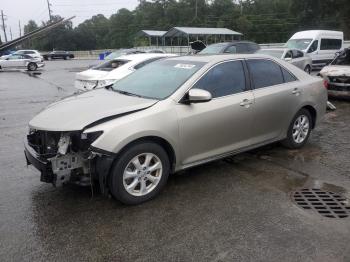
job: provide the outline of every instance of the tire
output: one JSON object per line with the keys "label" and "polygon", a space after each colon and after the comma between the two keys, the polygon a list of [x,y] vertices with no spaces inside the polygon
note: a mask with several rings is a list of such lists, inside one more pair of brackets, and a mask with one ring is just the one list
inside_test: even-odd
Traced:
{"label": "tire", "polygon": [[28,71],[33,71],[37,70],[37,66],[38,67],[36,63],[30,62],[32,63],[29,63],[27,67]]}
{"label": "tire", "polygon": [[[169,158],[165,150],[158,144],[150,142],[143,142],[132,145],[124,151],[114,164],[109,179],[109,187],[112,194],[116,199],[125,204],[130,205],[134,205],[142,203],[151,199],[158,195],[166,183],[170,172],[170,165]],[[149,160],[149,164],[146,163],[147,156]],[[137,165],[134,165],[135,161]],[[142,193],[142,188],[144,189]]]}
{"label": "tire", "polygon": [[306,65],[304,69],[305,72],[309,74],[311,74],[311,69],[310,65]]}
{"label": "tire", "polygon": [[[290,149],[297,149],[302,147],[306,144],[311,132],[313,120],[309,111],[305,109],[302,109],[298,111],[298,112],[293,118],[289,126],[287,134],[287,137],[282,143],[284,146]],[[301,122],[305,121],[304,124]],[[298,122],[299,120],[299,124],[298,126]]]}

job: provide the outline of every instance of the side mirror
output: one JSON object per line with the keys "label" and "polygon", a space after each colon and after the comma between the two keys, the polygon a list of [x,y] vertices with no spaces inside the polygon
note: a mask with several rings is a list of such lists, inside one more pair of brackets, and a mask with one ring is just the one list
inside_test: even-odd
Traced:
{"label": "side mirror", "polygon": [[283,59],[288,62],[292,61],[292,58],[288,57]]}
{"label": "side mirror", "polygon": [[212,95],[208,91],[200,89],[194,89],[196,88],[189,90],[187,97],[187,101],[185,102],[192,103],[201,103],[210,101],[212,99]]}

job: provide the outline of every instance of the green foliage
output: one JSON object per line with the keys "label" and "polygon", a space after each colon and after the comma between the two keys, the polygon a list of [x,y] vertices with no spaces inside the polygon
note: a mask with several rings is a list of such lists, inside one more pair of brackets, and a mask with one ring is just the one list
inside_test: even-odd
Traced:
{"label": "green foliage", "polygon": [[[35,39],[26,44],[34,48],[42,50],[62,49],[67,50],[84,50],[131,47],[135,45],[141,45],[149,43],[144,39],[135,39],[135,34],[142,29],[155,30],[168,30],[173,26],[224,27],[243,33],[245,38],[259,43],[284,42],[294,33],[301,30],[314,29],[327,29],[344,31],[346,39],[350,37],[350,5],[349,0],[147,0],[139,0],[139,4],[133,12],[126,9],[117,10],[109,19],[100,14],[94,16],[74,28],[70,22],[58,27],[39,39]],[[23,31],[30,32],[38,27],[34,21],[29,21]],[[54,19],[60,19],[57,15]]]}

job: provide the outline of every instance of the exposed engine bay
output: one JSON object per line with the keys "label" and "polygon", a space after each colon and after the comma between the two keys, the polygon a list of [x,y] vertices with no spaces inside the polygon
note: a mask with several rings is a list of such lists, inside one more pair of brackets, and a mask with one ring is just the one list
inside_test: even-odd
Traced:
{"label": "exposed engine bay", "polygon": [[38,158],[47,163],[52,168],[42,171],[41,176],[41,182],[53,183],[54,186],[59,187],[67,183],[72,182],[81,185],[90,185],[92,176],[96,175],[94,170],[96,153],[93,153],[90,149],[91,143],[100,136],[102,132],[89,133],[87,134],[80,132],[61,132],[47,131],[31,130],[27,136],[28,146],[34,150]]}

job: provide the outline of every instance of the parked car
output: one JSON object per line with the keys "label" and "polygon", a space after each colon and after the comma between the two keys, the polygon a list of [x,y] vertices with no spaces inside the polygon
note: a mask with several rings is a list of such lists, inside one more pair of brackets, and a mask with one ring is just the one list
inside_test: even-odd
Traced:
{"label": "parked car", "polygon": [[111,60],[119,57],[125,55],[136,54],[140,54],[145,53],[147,52],[135,49],[120,49],[116,51],[111,53],[105,57],[105,60]]}
{"label": "parked car", "polygon": [[34,58],[28,55],[20,54],[12,54],[3,59],[0,59],[0,69],[26,69],[30,71],[34,71],[38,68],[43,67],[44,63],[41,58]]}
{"label": "parked car", "polygon": [[325,83],[328,88],[328,94],[331,96],[338,96],[350,98],[350,48],[345,48],[343,51],[339,52],[334,60],[327,66],[323,68],[320,72],[320,76],[324,78]]}
{"label": "parked car", "polygon": [[217,54],[221,53],[242,54],[250,54],[254,53],[261,48],[260,47],[259,45],[253,42],[247,41],[231,41],[233,42],[228,42],[218,43],[207,46],[202,50],[198,50],[199,47],[200,49],[200,43],[199,45],[197,41],[192,43],[192,47],[193,49],[197,48],[198,54]]}
{"label": "parked car", "polygon": [[310,56],[301,51],[296,49],[282,48],[275,48],[271,49],[261,49],[256,52],[259,53],[273,56],[277,58],[279,58],[288,62],[298,67],[306,72],[310,74],[312,70],[312,60]]}
{"label": "parked car", "polygon": [[[10,53],[12,54],[23,55],[27,55],[31,57],[36,58],[43,59],[43,58],[40,53],[36,50],[17,50],[17,51]],[[6,55],[1,57],[3,59],[7,58],[10,54]]]}
{"label": "parked car", "polygon": [[321,67],[327,64],[332,61],[336,52],[342,49],[343,45],[343,32],[336,31],[322,30],[311,30],[307,31],[303,31],[295,33],[288,41],[285,46],[289,48],[299,49],[308,54],[309,54],[313,61],[313,67]]}
{"label": "parked car", "polygon": [[67,51],[53,51],[51,52],[43,55],[44,60],[62,59],[66,60],[69,59],[73,59],[75,55]]}
{"label": "parked car", "polygon": [[321,78],[313,77],[284,61],[269,56],[255,55],[230,55],[186,56],[163,59],[152,63],[140,69],[117,82],[110,88],[104,88],[71,96],[49,106],[30,121],[25,150],[27,161],[41,171],[41,181],[52,183],[57,186],[91,177],[99,181],[103,194],[109,190],[114,197],[126,204],[138,204],[155,197],[166,184],[169,174],[188,168],[277,141],[281,141],[289,148],[297,149],[305,145],[313,128],[320,122],[326,112],[327,91]]}
{"label": "parked car", "polygon": [[156,53],[149,53],[145,54],[136,54],[121,56],[115,59],[106,62],[82,72],[76,74],[75,87],[80,90],[85,91],[103,87],[108,86],[121,79],[142,67],[152,62],[166,57],[175,56],[174,54],[170,54]]}

